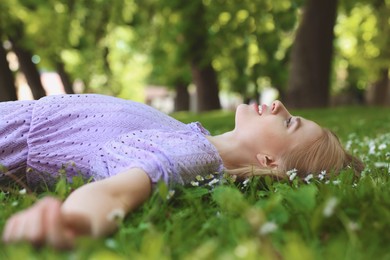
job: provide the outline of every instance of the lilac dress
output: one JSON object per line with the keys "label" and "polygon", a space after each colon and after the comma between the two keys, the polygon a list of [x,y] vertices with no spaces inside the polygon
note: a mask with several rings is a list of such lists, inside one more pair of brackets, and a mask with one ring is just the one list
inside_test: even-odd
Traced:
{"label": "lilac dress", "polygon": [[25,172],[28,185],[33,188],[42,185],[51,185],[62,171],[70,179],[77,174],[87,179],[97,180],[106,178],[135,167],[142,168],[149,176],[153,185],[162,180],[170,186],[174,184],[187,184],[203,176],[215,175],[219,179],[223,171],[222,161],[216,149],[205,137],[210,134],[198,123],[184,124],[146,105],[113,97],[91,94],[83,95],[62,95],[45,97],[37,101],[26,101],[4,102],[0,103],[0,164],[4,166],[0,171],[3,175]]}

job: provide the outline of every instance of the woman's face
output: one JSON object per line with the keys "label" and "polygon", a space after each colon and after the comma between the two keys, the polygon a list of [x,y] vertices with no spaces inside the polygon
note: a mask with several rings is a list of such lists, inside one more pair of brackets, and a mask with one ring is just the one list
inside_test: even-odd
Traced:
{"label": "woman's face", "polygon": [[314,122],[297,116],[292,116],[280,101],[274,101],[270,106],[264,105],[259,106],[255,105],[247,105],[243,104],[238,107],[236,113],[236,120],[234,132],[240,143],[253,154],[257,156],[268,156],[269,158],[277,160],[283,152],[294,149],[299,144],[306,142],[311,142],[320,137],[322,132],[322,128]]}

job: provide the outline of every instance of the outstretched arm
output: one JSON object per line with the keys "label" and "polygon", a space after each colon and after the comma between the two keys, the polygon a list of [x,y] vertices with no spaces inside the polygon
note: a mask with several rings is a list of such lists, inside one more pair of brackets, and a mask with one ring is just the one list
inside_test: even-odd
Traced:
{"label": "outstretched arm", "polygon": [[93,237],[99,237],[107,235],[115,231],[117,227],[117,223],[115,220],[115,215],[125,215],[134,209],[148,199],[151,193],[151,183],[147,174],[142,170],[138,168],[134,168],[104,180],[87,184],[72,192],[62,205],[57,199],[51,198],[47,198],[40,201],[28,209],[14,215],[8,220],[3,233],[3,240],[7,242],[28,241],[35,244],[49,244],[58,248],[62,248],[71,246],[75,237],[79,235],[89,235]]}

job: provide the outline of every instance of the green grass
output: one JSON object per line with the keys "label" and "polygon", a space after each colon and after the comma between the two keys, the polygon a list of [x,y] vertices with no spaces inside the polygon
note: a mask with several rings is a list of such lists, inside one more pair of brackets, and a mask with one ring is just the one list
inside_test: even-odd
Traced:
{"label": "green grass", "polygon": [[[293,111],[333,130],[354,154],[359,156],[367,163],[367,168],[360,179],[351,178],[352,174],[347,170],[338,177],[325,182],[315,179],[309,184],[304,184],[295,180],[291,183],[273,181],[269,179],[252,179],[247,183],[233,183],[229,181],[213,190],[201,187],[177,188],[173,197],[167,200],[167,190],[162,186],[155,193],[150,201],[127,218],[118,232],[111,237],[97,240],[79,239],[77,248],[69,252],[57,252],[47,247],[36,249],[26,244],[8,246],[0,245],[0,259],[107,259],[300,259],[390,259],[388,244],[390,240],[390,152],[390,109],[378,108],[349,107],[317,110]],[[212,112],[200,115],[178,114],[174,116],[186,122],[199,120],[214,135],[233,128],[233,113],[225,112]],[[0,194],[0,223],[2,228],[7,217],[14,212],[29,205],[43,194],[26,195],[16,190]],[[81,183],[69,184],[61,182],[56,191],[48,193],[63,197]]]}

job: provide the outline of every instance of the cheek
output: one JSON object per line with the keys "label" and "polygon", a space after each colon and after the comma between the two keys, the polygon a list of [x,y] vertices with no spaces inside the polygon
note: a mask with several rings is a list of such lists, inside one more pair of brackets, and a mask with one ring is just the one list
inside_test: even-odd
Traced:
{"label": "cheek", "polygon": [[289,144],[289,140],[286,137],[282,132],[270,129],[265,129],[262,134],[261,139],[263,146],[264,149],[269,151],[270,152],[276,153],[282,151],[284,151]]}

